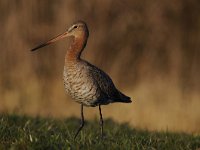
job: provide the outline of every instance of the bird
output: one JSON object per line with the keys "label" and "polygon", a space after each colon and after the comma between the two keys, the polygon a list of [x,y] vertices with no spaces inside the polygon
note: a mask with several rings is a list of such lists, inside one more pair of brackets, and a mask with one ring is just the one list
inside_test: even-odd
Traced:
{"label": "bird", "polygon": [[72,41],[66,51],[64,66],[63,77],[64,84],[65,90],[74,100],[80,104],[81,108],[81,122],[79,127],[75,134],[74,138],[75,140],[85,123],[83,109],[85,107],[99,107],[100,122],[99,120],[100,127],[101,137],[103,137],[103,117],[101,109],[101,105],[106,105],[112,103],[119,102],[126,103],[130,103],[132,102],[131,98],[127,96],[121,92],[117,89],[109,75],[94,65],[85,60],[80,57],[86,45],[89,36],[89,32],[87,24],[83,21],[76,21],[63,33],[35,47],[30,51],[34,51],[58,41],[67,37],[72,37]]}

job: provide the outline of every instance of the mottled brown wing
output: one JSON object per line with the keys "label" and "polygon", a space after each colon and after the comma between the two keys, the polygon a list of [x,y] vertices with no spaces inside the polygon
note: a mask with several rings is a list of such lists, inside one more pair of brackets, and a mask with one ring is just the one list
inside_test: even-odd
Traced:
{"label": "mottled brown wing", "polygon": [[105,98],[110,100],[114,102],[114,101],[117,102],[127,102],[125,101],[129,102],[130,100],[130,98],[126,96],[117,90],[114,84],[109,76],[104,72],[98,68],[90,64],[89,63],[90,69],[90,74],[91,74],[93,79],[95,80],[96,84],[98,84],[99,90],[101,91],[101,95],[105,100]]}

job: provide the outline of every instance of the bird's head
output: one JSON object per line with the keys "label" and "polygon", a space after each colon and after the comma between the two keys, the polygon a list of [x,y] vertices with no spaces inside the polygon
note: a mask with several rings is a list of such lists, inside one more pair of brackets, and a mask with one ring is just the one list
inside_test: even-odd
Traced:
{"label": "bird's head", "polygon": [[38,49],[53,43],[67,37],[73,36],[74,38],[83,37],[87,39],[89,35],[89,33],[86,23],[83,21],[78,21],[74,23],[67,29],[67,31],[59,35],[44,43],[39,45],[40,46],[38,46],[34,48],[30,50],[33,51],[34,51]]}
{"label": "bird's head", "polygon": [[84,36],[88,37],[89,35],[89,33],[86,23],[82,21],[78,21],[74,23],[71,25],[72,26],[68,28],[67,32],[68,36],[72,36],[77,37]]}

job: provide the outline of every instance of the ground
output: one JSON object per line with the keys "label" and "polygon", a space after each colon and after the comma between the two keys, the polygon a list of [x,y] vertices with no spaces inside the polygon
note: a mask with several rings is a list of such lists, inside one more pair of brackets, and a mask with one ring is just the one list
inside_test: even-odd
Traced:
{"label": "ground", "polygon": [[192,149],[196,150],[196,149],[200,148],[200,135],[192,135],[181,133],[159,132],[151,132],[144,130],[135,129],[131,127],[127,124],[119,124],[115,122],[110,119],[105,120],[104,124],[105,126],[105,134],[104,139],[100,139],[100,130],[99,125],[97,120],[86,122],[84,129],[80,133],[76,140],[73,139],[75,132],[79,125],[79,121],[77,118],[61,119],[49,118],[33,117],[13,115],[7,115],[3,114],[5,115],[0,115],[0,149],[10,149],[14,150],[33,149],[59,149],[57,150],[64,149],[140,149]]}

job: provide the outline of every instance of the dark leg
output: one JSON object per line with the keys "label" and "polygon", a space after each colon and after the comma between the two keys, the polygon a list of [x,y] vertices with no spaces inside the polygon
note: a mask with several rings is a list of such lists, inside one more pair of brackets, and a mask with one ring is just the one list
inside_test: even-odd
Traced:
{"label": "dark leg", "polygon": [[101,136],[103,139],[103,119],[101,111],[101,106],[99,104],[99,108],[100,118],[100,122],[101,132]]}
{"label": "dark leg", "polygon": [[81,104],[81,123],[79,128],[76,133],[74,137],[75,140],[77,136],[83,127],[84,125],[84,121],[83,108],[83,104]]}

